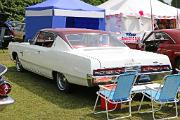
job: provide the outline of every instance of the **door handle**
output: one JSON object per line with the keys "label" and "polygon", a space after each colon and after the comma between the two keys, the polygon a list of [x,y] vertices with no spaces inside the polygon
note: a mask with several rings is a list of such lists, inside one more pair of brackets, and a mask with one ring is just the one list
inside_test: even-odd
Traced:
{"label": "door handle", "polygon": [[23,56],[23,52],[22,51],[18,52],[22,55],[20,56]]}
{"label": "door handle", "polygon": [[40,54],[40,51],[38,51],[36,52]]}

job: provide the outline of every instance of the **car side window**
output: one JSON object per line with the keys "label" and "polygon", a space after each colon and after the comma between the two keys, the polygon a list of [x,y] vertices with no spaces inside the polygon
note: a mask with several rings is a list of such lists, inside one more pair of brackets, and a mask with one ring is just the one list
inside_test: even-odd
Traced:
{"label": "car side window", "polygon": [[18,24],[15,28],[14,26],[14,30],[19,31],[21,31],[22,27],[22,24]]}
{"label": "car side window", "polygon": [[160,41],[160,43],[172,44],[174,42],[172,40],[166,33],[162,32],[157,32],[159,33],[155,33],[155,35],[157,38],[156,39]]}
{"label": "car side window", "polygon": [[37,36],[36,40],[35,45],[37,45],[45,47],[51,47],[55,39],[56,35],[50,32],[47,32],[41,31]]}
{"label": "car side window", "polygon": [[153,32],[147,39],[146,41],[151,41],[155,40],[155,34]]}
{"label": "car side window", "polygon": [[173,41],[171,39],[166,33],[162,32],[154,32],[156,33],[152,33],[146,41],[159,41],[160,43],[167,42],[165,43],[169,42],[167,43],[173,43]]}

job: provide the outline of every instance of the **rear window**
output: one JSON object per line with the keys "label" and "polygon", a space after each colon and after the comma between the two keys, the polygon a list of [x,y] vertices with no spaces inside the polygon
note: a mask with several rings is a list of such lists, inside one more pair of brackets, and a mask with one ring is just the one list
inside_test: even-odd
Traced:
{"label": "rear window", "polygon": [[111,34],[107,34],[91,33],[82,33],[78,34],[70,34],[66,35],[67,38],[73,48],[89,47],[127,47],[126,45],[121,42],[115,37],[114,38]]}

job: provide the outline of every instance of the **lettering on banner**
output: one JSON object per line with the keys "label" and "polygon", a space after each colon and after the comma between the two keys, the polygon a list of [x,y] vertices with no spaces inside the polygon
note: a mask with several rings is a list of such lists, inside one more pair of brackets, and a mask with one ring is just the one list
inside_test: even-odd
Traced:
{"label": "lettering on banner", "polygon": [[121,35],[120,33],[118,39],[123,41],[125,43],[137,43],[141,42],[143,34],[141,33],[122,33]]}

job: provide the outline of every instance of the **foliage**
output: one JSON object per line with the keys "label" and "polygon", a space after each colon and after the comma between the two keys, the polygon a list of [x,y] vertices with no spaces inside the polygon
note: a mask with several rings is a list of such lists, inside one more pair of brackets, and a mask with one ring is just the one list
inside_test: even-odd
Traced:
{"label": "foliage", "polygon": [[99,5],[105,2],[106,1],[108,0],[83,0],[84,2],[94,5]]}
{"label": "foliage", "polygon": [[180,0],[172,0],[171,5],[175,7],[180,8]]}
{"label": "foliage", "polygon": [[164,0],[158,0],[161,2],[165,3]]}
{"label": "foliage", "polygon": [[25,13],[25,7],[27,7],[27,6],[35,4],[40,2],[43,0],[1,0],[0,3],[0,11],[3,12],[8,13],[12,16],[8,19],[13,20],[17,20],[22,21],[24,17]]}

